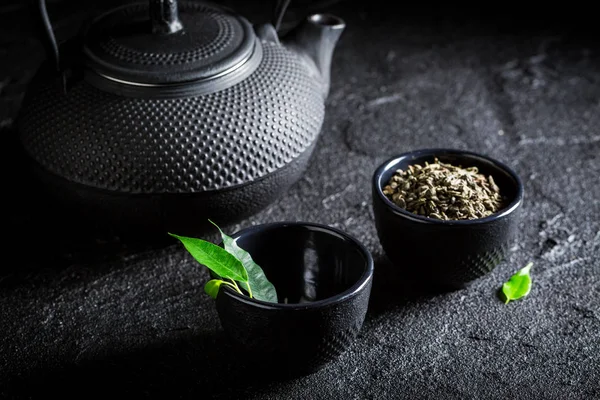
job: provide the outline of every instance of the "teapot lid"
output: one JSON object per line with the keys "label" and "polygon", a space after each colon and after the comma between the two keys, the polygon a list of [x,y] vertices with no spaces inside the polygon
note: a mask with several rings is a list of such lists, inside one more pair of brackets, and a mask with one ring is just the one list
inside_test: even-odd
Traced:
{"label": "teapot lid", "polygon": [[251,25],[246,19],[218,7],[201,2],[183,3],[178,7],[176,0],[151,0],[145,3],[135,3],[116,8],[98,17],[86,31],[84,41],[84,52],[86,56],[86,65],[103,77],[125,84],[144,85],[178,84],[186,82],[201,81],[226,74],[235,70],[252,57],[255,45],[255,36]]}

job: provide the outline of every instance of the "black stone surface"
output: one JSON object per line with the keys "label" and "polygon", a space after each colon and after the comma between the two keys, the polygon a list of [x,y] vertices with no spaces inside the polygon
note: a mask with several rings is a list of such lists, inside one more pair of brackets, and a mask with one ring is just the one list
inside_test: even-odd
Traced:
{"label": "black stone surface", "polygon": [[[13,0],[0,4],[0,123],[2,151],[4,257],[0,270],[0,396],[4,398],[41,398],[53,393],[63,397],[89,398],[119,395],[130,397],[245,399],[481,399],[600,399],[600,62],[600,47],[591,11],[575,3],[563,4],[561,10],[535,7],[529,12],[504,3],[489,14],[480,8],[460,10],[421,6],[392,12],[384,2],[319,2],[348,21],[335,55],[325,124],[309,171],[287,194],[259,214],[225,229],[231,233],[250,224],[286,220],[316,221],[340,228],[360,239],[376,258],[376,272],[368,316],[356,343],[340,360],[311,376],[286,380],[252,375],[252,368],[235,357],[224,339],[213,301],[201,291],[208,275],[174,242],[138,242],[95,232],[55,211],[31,178],[19,167],[13,125],[25,89],[43,55],[26,3]],[[488,275],[466,289],[448,293],[429,293],[403,280],[386,259],[376,237],[371,207],[370,178],[378,163],[404,150],[436,146],[460,148],[486,153],[514,167],[526,186],[520,233],[506,260]],[[68,36],[99,8],[73,1],[48,1],[60,37]],[[504,305],[496,292],[511,273],[533,260],[533,288],[527,299]],[[269,15],[266,3],[237,2],[236,7],[256,21]],[[313,3],[297,1],[289,14],[290,22]],[[118,2],[101,2],[103,8]]]}

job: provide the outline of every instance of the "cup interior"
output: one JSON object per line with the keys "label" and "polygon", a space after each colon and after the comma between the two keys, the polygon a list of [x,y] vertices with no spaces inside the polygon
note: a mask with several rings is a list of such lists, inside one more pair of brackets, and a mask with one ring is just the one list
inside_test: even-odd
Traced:
{"label": "cup interior", "polygon": [[487,176],[491,175],[500,189],[500,193],[503,199],[503,208],[493,215],[482,219],[487,219],[491,217],[496,217],[509,212],[517,206],[522,196],[522,185],[517,175],[507,166],[488,157],[478,154],[464,151],[443,149],[432,149],[406,153],[392,159],[381,165],[375,174],[375,183],[378,195],[382,198],[387,205],[394,209],[397,213],[410,215],[411,218],[423,219],[437,223],[472,223],[474,220],[456,221],[447,221],[437,220],[415,215],[397,206],[383,194],[383,189],[398,169],[406,170],[409,165],[419,164],[423,166],[425,162],[433,163],[436,158],[443,162],[466,168],[476,166],[479,172]]}
{"label": "cup interior", "polygon": [[268,278],[277,289],[279,303],[290,304],[303,304],[329,300],[334,301],[357,292],[366,284],[372,274],[373,264],[371,257],[366,249],[352,238],[344,233],[322,225],[298,223],[277,223],[249,228],[232,236],[240,247],[250,253],[253,259],[263,270]]}

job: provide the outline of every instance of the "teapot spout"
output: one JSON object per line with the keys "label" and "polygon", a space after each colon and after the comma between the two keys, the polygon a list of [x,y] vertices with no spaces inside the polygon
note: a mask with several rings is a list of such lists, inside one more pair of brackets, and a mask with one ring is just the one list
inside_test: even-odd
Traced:
{"label": "teapot spout", "polygon": [[338,40],[345,28],[345,22],[338,17],[328,14],[313,14],[297,27],[289,33],[282,40],[286,46],[296,51],[308,65],[311,72],[320,84],[322,88],[323,97],[327,97],[329,93],[331,65],[333,53]]}

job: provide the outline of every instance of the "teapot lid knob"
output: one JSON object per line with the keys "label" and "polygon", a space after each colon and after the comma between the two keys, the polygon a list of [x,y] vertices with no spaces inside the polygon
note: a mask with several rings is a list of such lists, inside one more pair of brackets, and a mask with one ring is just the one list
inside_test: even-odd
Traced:
{"label": "teapot lid knob", "polygon": [[149,9],[150,17],[152,25],[152,32],[156,34],[171,34],[180,31],[183,27],[179,18],[177,0],[150,0]]}

